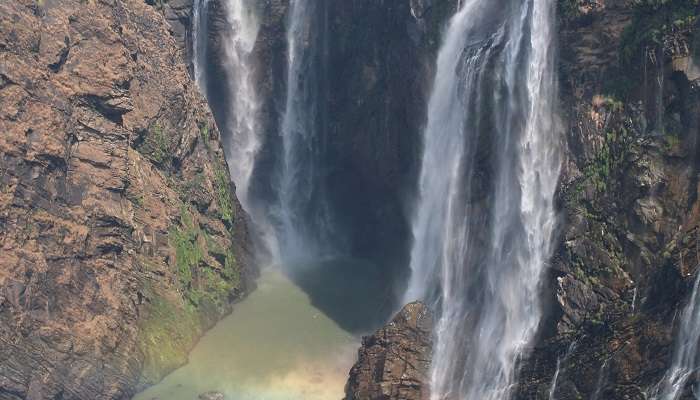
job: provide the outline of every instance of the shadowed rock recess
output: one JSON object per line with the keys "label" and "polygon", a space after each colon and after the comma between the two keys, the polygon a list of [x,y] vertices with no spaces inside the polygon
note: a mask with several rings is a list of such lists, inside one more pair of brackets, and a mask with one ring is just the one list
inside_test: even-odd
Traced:
{"label": "shadowed rock recess", "polygon": [[138,387],[158,381],[166,373],[184,363],[188,352],[202,332],[231,310],[232,303],[243,295],[250,276],[244,215],[234,196],[217,128],[205,102],[188,75],[182,51],[171,34],[161,11],[139,0],[14,0],[0,2],[0,257],[0,399],[129,399]]}

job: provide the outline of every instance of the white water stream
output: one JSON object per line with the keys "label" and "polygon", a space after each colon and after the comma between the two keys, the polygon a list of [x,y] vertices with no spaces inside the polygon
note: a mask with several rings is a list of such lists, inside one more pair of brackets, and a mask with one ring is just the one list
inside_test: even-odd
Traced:
{"label": "white water stream", "polygon": [[[435,305],[439,314],[431,377],[432,399],[502,400],[509,397],[517,372],[517,362],[533,339],[542,314],[539,296],[540,284],[552,250],[551,243],[556,221],[553,198],[560,170],[559,141],[552,101],[556,98],[553,52],[554,0],[466,0],[449,22],[438,57],[436,75],[429,104],[419,185],[419,196],[413,223],[414,243],[411,254],[411,279],[403,301],[423,299]],[[477,175],[478,160],[485,152],[488,156],[492,174],[487,180]]]}

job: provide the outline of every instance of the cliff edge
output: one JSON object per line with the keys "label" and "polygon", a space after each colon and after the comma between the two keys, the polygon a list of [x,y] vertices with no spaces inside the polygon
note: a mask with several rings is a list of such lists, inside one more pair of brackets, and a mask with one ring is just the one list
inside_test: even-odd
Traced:
{"label": "cliff edge", "polygon": [[151,384],[186,361],[187,352],[204,330],[229,311],[232,303],[246,292],[249,251],[243,213],[233,193],[218,130],[204,100],[189,77],[178,44],[159,10],[139,0],[21,0],[0,2],[0,148],[0,399],[127,399],[140,386]]}

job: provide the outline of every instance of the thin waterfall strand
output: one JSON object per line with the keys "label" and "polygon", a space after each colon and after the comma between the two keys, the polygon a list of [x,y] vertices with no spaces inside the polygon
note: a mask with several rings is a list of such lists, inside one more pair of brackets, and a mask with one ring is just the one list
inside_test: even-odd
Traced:
{"label": "thin waterfall strand", "polygon": [[206,96],[206,88],[207,84],[206,73],[206,65],[207,29],[208,31],[207,20],[208,0],[195,0],[192,8],[193,12],[192,21],[193,19],[192,30],[192,63],[195,83]]}
{"label": "thin waterfall strand", "polygon": [[700,273],[697,273],[692,293],[688,303],[684,309],[681,316],[680,329],[678,335],[672,364],[659,386],[659,392],[652,398],[660,400],[675,400],[679,399],[688,380],[691,376],[698,368],[698,347],[700,340]]}
{"label": "thin waterfall strand", "polygon": [[321,256],[323,245],[328,235],[325,229],[328,224],[328,209],[323,197],[323,185],[320,179],[319,166],[321,154],[319,142],[322,134],[318,116],[320,69],[320,45],[318,41],[320,23],[316,19],[319,15],[319,3],[308,0],[291,0],[287,31],[287,88],[285,108],[280,127],[282,149],[276,177],[277,204],[274,208],[275,222],[278,237],[277,260],[293,264]]}

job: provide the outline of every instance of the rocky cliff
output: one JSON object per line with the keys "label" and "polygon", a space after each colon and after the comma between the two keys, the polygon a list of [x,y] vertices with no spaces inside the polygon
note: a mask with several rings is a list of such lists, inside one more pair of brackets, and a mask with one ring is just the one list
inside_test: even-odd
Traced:
{"label": "rocky cliff", "polygon": [[[678,314],[688,301],[700,263],[697,253],[700,204],[698,200],[698,139],[700,123],[698,27],[698,2],[693,0],[653,1],[611,0],[558,0],[560,111],[566,146],[566,159],[557,196],[560,215],[558,246],[542,292],[548,309],[535,346],[520,366],[520,380],[513,397],[523,399],[645,399],[652,394],[671,363],[679,322]],[[682,398],[692,398],[691,388],[699,379],[693,375]],[[356,365],[348,387],[356,387],[363,378],[358,377]],[[381,385],[384,379],[375,374],[374,385]],[[375,346],[366,343],[361,355]],[[369,394],[357,398],[377,398]],[[442,2],[425,2],[433,6]]]}
{"label": "rocky cliff", "polygon": [[696,250],[699,218],[697,154],[700,110],[698,62],[693,42],[698,14],[696,1],[645,2],[625,1],[559,1],[561,104],[566,133],[567,157],[560,185],[561,233],[545,295],[549,298],[550,314],[542,329],[542,336],[530,358],[523,364],[518,398],[581,398],[646,399],[669,367],[680,318],[676,317],[689,298],[700,261]]}
{"label": "rocky cliff", "polygon": [[139,0],[15,0],[0,2],[0,160],[0,399],[127,399],[139,385],[148,385],[187,360],[185,355],[203,331],[231,309],[231,304],[245,292],[248,252],[244,216],[233,194],[216,124],[189,76],[181,51],[160,11]]}
{"label": "rocky cliff", "polygon": [[362,346],[358,353],[358,359],[350,372],[350,376],[346,389],[346,400],[429,400],[428,379],[430,356],[432,349],[432,317],[427,307],[421,303],[412,303],[407,305],[385,326],[370,336],[364,336]]}

